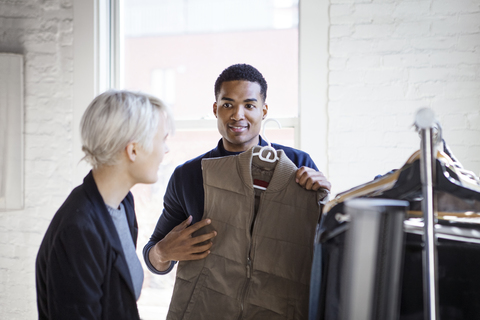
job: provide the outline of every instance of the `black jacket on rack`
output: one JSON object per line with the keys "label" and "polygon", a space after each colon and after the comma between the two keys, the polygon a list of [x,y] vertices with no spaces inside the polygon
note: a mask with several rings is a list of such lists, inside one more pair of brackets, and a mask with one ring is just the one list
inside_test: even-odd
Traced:
{"label": "black jacket on rack", "polygon": [[[440,319],[458,320],[469,319],[480,319],[480,274],[477,269],[480,264],[480,186],[463,176],[452,163],[451,159],[446,154],[438,154],[436,161],[436,169],[434,189],[436,201],[435,208],[439,216],[437,229],[438,285],[439,311]],[[421,180],[419,155],[417,151],[403,167],[376,180],[341,193],[326,206],[321,221],[318,226],[315,241],[316,249],[312,271],[311,294],[309,320],[338,320],[341,306],[342,270],[345,245],[345,232],[348,228],[348,219],[341,219],[345,214],[344,201],[355,198],[381,198],[407,200],[410,204],[407,221],[411,221],[413,225],[421,220],[422,185]],[[423,242],[421,228],[406,228],[400,297],[399,320],[424,320],[422,254]]]}

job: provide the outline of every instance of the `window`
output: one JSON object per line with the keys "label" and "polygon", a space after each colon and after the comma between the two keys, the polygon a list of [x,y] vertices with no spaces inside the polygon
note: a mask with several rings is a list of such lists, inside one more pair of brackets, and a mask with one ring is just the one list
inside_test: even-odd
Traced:
{"label": "window", "polygon": [[[257,68],[265,77],[268,83],[267,102],[269,106],[269,117],[273,117],[282,122],[282,129],[275,128],[275,123],[266,130],[269,140],[293,146],[298,114],[298,3],[294,0],[213,0],[179,1],[123,0],[121,24],[123,30],[120,72],[125,77],[119,81],[126,89],[145,91],[158,96],[173,108],[177,125],[177,134],[167,142],[171,150],[161,168],[161,181],[155,186],[142,186],[134,189],[140,223],[148,224],[140,227],[142,238],[138,242],[143,244],[147,241],[161,212],[163,195],[168,178],[175,166],[214,148],[220,138],[213,113],[214,94],[213,90],[214,82],[223,69],[235,63],[248,63]],[[152,305],[148,296],[151,291],[154,296],[168,295],[169,288],[163,288],[166,279],[173,283],[174,278],[150,276],[145,279],[144,290],[138,305],[146,318],[146,309],[158,309],[153,313],[157,315],[168,305]],[[166,298],[163,304],[171,299]]]}
{"label": "window", "polygon": [[[163,195],[168,178],[175,166],[214,148],[221,137],[217,130],[212,108],[214,100],[213,86],[218,75],[228,66],[237,63],[247,63],[256,67],[265,77],[269,85],[267,99],[269,106],[269,116],[283,122],[282,130],[273,126],[266,132],[271,141],[293,146],[298,114],[298,3],[294,0],[214,0],[178,1],[123,0],[121,26],[124,35],[119,39],[122,43],[120,74],[125,75],[120,81],[126,89],[148,92],[161,98],[173,108],[177,126],[177,134],[167,142],[171,150],[162,166],[160,175],[163,179],[154,186],[141,186],[134,189],[139,219],[141,238],[138,242],[143,244],[147,241],[161,212]],[[159,305],[150,301],[159,301],[158,296],[170,295],[173,274],[161,277],[148,275],[145,280],[144,289],[138,306],[146,319],[146,310],[157,309],[152,313],[157,315],[168,307],[169,296]],[[157,299],[148,298],[150,291]],[[166,278],[171,286],[164,287]]]}

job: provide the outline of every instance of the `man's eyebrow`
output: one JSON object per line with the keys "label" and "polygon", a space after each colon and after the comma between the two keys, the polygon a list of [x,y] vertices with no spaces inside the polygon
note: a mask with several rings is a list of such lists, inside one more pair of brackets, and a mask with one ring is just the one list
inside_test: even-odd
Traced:
{"label": "man's eyebrow", "polygon": [[[246,99],[242,102],[255,102],[259,101],[255,98],[249,98],[247,99]],[[226,97],[222,97],[221,100],[229,101],[233,101],[231,102],[235,101],[234,99]]]}

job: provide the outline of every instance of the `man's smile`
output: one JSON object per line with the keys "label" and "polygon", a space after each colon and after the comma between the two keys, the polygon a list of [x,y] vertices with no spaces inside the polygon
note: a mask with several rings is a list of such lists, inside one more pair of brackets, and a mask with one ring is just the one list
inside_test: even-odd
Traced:
{"label": "man's smile", "polygon": [[244,131],[248,129],[248,125],[241,125],[235,124],[237,125],[230,124],[229,123],[228,128],[234,132],[235,132],[239,133]]}

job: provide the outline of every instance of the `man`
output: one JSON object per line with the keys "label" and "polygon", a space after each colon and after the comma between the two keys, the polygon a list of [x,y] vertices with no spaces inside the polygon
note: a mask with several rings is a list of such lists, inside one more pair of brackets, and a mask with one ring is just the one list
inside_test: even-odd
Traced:
{"label": "man", "polygon": [[[164,199],[164,209],[151,238],[144,248],[143,252],[145,261],[149,269],[156,274],[166,274],[173,268],[175,261],[184,261],[205,259],[210,253],[213,239],[217,234],[216,230],[197,236],[192,236],[192,234],[210,224],[212,219],[202,219],[204,212],[204,192],[202,172],[202,160],[206,159],[237,155],[257,145],[265,146],[266,142],[260,137],[261,122],[267,115],[269,106],[265,103],[266,99],[267,84],[260,72],[252,66],[244,64],[237,64],[229,67],[222,72],[215,83],[215,95],[216,101],[213,105],[213,112],[218,120],[218,129],[222,137],[216,148],[177,167],[170,180]],[[296,182],[306,190],[330,190],[331,185],[325,177],[317,168],[309,155],[299,150],[276,144],[272,144],[273,148],[283,151],[288,158],[299,168],[296,172]]]}

